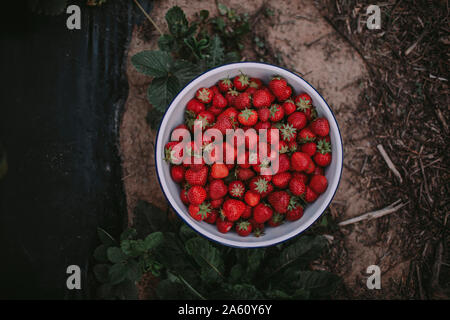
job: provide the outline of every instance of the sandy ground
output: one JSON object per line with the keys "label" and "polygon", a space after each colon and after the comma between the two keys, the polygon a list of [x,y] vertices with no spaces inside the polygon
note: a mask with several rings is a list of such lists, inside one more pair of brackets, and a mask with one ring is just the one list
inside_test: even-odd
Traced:
{"label": "sandy ground", "polygon": [[[279,1],[269,4],[274,13],[271,17],[261,16],[254,26],[254,33],[265,41],[267,49],[278,56],[280,63],[300,74],[322,94],[333,110],[340,126],[345,148],[344,169],[341,183],[330,210],[338,222],[389,205],[371,197],[371,177],[364,174],[364,163],[369,156],[377,156],[376,146],[366,129],[369,124],[358,113],[364,106],[361,102],[361,92],[369,76],[361,57],[345,42],[323,18],[312,1]],[[409,261],[401,261],[402,248],[401,234],[404,227],[400,212],[380,222],[363,222],[342,228],[335,233],[332,245],[333,263],[331,269],[343,277],[347,292],[341,298],[399,298],[399,288],[406,285],[406,275],[410,267]],[[128,62],[127,73],[130,88],[120,129],[120,143],[123,166],[123,179],[127,200],[130,223],[132,219],[132,210],[139,199],[147,201],[164,208],[167,204],[158,184],[154,168],[154,145],[155,131],[150,128],[145,119],[150,106],[146,98],[146,89],[151,79],[140,74]],[[156,1],[151,15],[159,26],[165,26],[164,13],[174,5],[179,5],[186,13],[188,18],[201,9],[208,9],[211,15],[218,14],[215,1],[170,0],[166,1]],[[137,52],[156,47],[157,34],[143,36],[142,28],[136,26],[128,52],[128,61]],[[367,276],[365,270],[371,264],[379,265],[382,272],[382,290],[368,290],[365,284]],[[253,15],[263,6],[263,0],[252,0],[245,2],[234,0],[226,2],[228,6]],[[253,60],[257,55],[250,49],[246,49],[243,56],[248,60]]]}

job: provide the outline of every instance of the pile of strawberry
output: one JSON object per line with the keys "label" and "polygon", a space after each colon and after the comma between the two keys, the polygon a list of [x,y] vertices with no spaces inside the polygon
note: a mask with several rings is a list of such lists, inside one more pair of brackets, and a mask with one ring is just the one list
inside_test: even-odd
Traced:
{"label": "pile of strawberry", "polygon": [[[224,234],[234,227],[239,236],[247,236],[253,232],[257,236],[262,235],[266,224],[271,227],[279,226],[284,221],[295,221],[303,216],[304,205],[315,201],[319,195],[327,190],[327,181],[323,169],[331,163],[331,152],[328,121],[324,118],[318,117],[309,94],[303,93],[296,95],[291,87],[284,78],[274,77],[266,86],[258,79],[242,74],[231,79],[223,79],[210,88],[201,88],[197,90],[194,98],[186,104],[186,122],[174,129],[183,128],[193,132],[193,124],[196,119],[201,121],[202,129],[215,128],[219,130],[225,135],[227,129],[241,128],[245,131],[250,128],[259,129],[279,129],[279,171],[274,175],[260,175],[262,164],[233,164],[215,163],[208,165],[202,160],[202,164],[189,164],[171,165],[171,178],[181,185],[181,199],[188,207],[189,213],[193,219],[216,225],[218,230]],[[182,157],[186,149],[192,157],[212,141],[204,141],[203,146],[196,146],[194,142],[175,155],[173,147],[180,143],[181,140],[168,142],[165,147],[165,160],[171,162],[176,157]],[[224,142],[224,153],[231,152],[236,158],[236,151],[228,143]],[[251,147],[246,140],[246,158]]]}

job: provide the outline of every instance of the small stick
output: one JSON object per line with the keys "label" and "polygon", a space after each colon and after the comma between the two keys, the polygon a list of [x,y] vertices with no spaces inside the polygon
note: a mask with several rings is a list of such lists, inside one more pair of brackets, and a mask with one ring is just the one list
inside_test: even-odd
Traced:
{"label": "small stick", "polygon": [[398,200],[386,207],[382,209],[366,213],[357,217],[346,220],[342,222],[338,223],[338,226],[343,226],[366,220],[376,219],[384,216],[394,212],[405,206],[409,202],[402,204],[398,204],[402,201],[399,198]]}
{"label": "small stick", "polygon": [[163,32],[161,30],[153,20],[144,9],[137,0],[133,0],[146,17],[152,24],[157,30],[160,34],[161,35],[163,35]]}
{"label": "small stick", "polygon": [[421,157],[419,157],[419,162],[422,174],[424,181],[425,188],[425,192],[428,198],[428,200],[431,206],[433,204],[433,200],[431,196],[430,195],[429,188],[427,180],[424,169],[424,166]]}
{"label": "small stick", "polygon": [[407,56],[412,52],[422,39],[425,36],[426,32],[425,30],[419,37],[405,52],[405,56]]}
{"label": "small stick", "polygon": [[382,156],[389,168],[399,180],[401,184],[403,181],[401,175],[389,157],[381,144],[378,144],[377,147]]}

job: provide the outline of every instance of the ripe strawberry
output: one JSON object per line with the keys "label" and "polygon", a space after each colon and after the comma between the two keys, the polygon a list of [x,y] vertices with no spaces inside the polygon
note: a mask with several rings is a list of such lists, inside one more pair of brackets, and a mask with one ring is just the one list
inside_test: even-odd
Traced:
{"label": "ripe strawberry", "polygon": [[192,218],[193,218],[198,221],[200,221],[206,219],[208,215],[211,211],[210,204],[208,203],[203,203],[199,205],[192,205],[194,204],[189,205],[188,211]]}
{"label": "ripe strawberry", "polygon": [[255,191],[250,190],[245,193],[245,201],[249,206],[254,207],[260,202],[261,197],[259,193]]}
{"label": "ripe strawberry", "polygon": [[185,179],[188,184],[192,186],[196,185],[200,186],[204,186],[206,184],[208,172],[208,168],[207,166],[203,166],[200,170],[194,170],[189,168],[185,173]]}
{"label": "ripe strawberry", "polygon": [[270,116],[270,112],[269,108],[265,107],[258,109],[257,114],[258,112],[258,115],[259,121],[264,122],[268,121]]}
{"label": "ripe strawberry", "polygon": [[306,187],[306,191],[304,197],[304,198],[306,202],[311,203],[315,201],[317,199],[318,195],[308,186]]}
{"label": "ripe strawberry", "polygon": [[287,151],[291,152],[294,152],[298,150],[298,145],[296,141],[290,141],[288,144],[288,148],[289,150]]}
{"label": "ripe strawberry", "polygon": [[290,181],[292,177],[291,173],[287,172],[281,172],[283,173],[278,173],[272,177],[272,182],[276,187],[282,189],[286,188],[289,184],[289,180]]}
{"label": "ripe strawberry", "polygon": [[324,171],[322,167],[318,166],[315,166],[315,167],[312,173],[310,174],[315,175],[324,175]]}
{"label": "ripe strawberry", "polygon": [[201,121],[202,125],[202,129],[205,129],[210,127],[214,124],[215,118],[214,114],[208,111],[202,111],[197,115],[196,120]]}
{"label": "ripe strawberry", "polygon": [[287,221],[295,221],[299,219],[303,216],[304,210],[303,212],[303,207],[299,204],[295,202],[291,205],[291,203],[286,214],[286,217],[285,217]]}
{"label": "ripe strawberry", "polygon": [[258,115],[256,111],[252,109],[244,109],[244,110],[240,112],[238,116],[238,120],[242,125],[247,126],[252,126],[256,124],[258,120]]}
{"label": "ripe strawberry", "polygon": [[292,90],[287,84],[286,80],[279,77],[274,77],[269,83],[269,88],[279,101],[283,101],[289,98],[292,92]]}
{"label": "ripe strawberry", "polygon": [[216,210],[211,210],[208,214],[207,212],[207,217],[203,220],[206,222],[211,224],[215,224],[216,221],[219,215],[218,211]]}
{"label": "ripe strawberry", "polygon": [[329,123],[327,119],[325,118],[317,118],[311,123],[310,127],[313,133],[314,133],[318,136],[324,137],[328,135],[329,133]]}
{"label": "ripe strawberry", "polygon": [[271,128],[271,125],[269,121],[265,121],[265,122],[260,121],[254,125],[254,129],[258,131],[259,130],[267,129]]}
{"label": "ripe strawberry", "polygon": [[170,163],[179,163],[183,160],[183,156],[184,152],[183,144],[175,141],[171,142],[169,142],[165,145],[164,152],[164,160]]}
{"label": "ripe strawberry", "polygon": [[285,115],[290,115],[295,112],[297,107],[293,101],[294,100],[288,99],[290,100],[286,100],[282,105],[282,106],[284,110]]}
{"label": "ripe strawberry", "polygon": [[228,101],[227,100],[222,94],[218,93],[214,95],[212,102],[212,106],[220,109],[224,108],[228,105]]}
{"label": "ripe strawberry", "polygon": [[171,174],[172,180],[178,183],[181,183],[184,179],[185,168],[181,165],[173,165],[175,166],[171,166]]}
{"label": "ripe strawberry", "polygon": [[289,189],[293,195],[298,196],[299,196],[305,193],[306,189],[305,182],[304,184],[303,179],[296,177],[294,178],[292,178],[289,183]]}
{"label": "ripe strawberry", "polygon": [[331,150],[330,143],[323,140],[320,140],[317,145],[317,147],[318,151],[316,153],[313,158],[315,163],[319,166],[324,167],[328,166],[331,162]]}
{"label": "ripe strawberry", "polygon": [[208,111],[214,115],[216,117],[222,113],[223,109],[218,107],[212,106],[206,110]]}
{"label": "ripe strawberry", "polygon": [[312,141],[314,141],[316,137],[314,133],[308,128],[303,128],[299,133],[297,137],[299,143],[304,143]]}
{"label": "ripe strawberry", "polygon": [[244,237],[249,235],[252,231],[252,226],[250,222],[246,221],[242,221],[237,223],[236,224],[236,231],[239,236],[243,236]]}
{"label": "ripe strawberry", "polygon": [[276,98],[268,87],[261,88],[264,90],[268,93],[271,104],[276,100]]}
{"label": "ripe strawberry", "polygon": [[222,198],[228,193],[228,188],[225,184],[223,180],[219,179],[220,180],[212,180],[210,183],[209,188],[209,192],[208,192],[210,199],[215,200]]}
{"label": "ripe strawberry", "polygon": [[284,141],[286,140],[283,140],[279,141],[279,150],[280,154],[286,153],[289,152],[289,147],[288,142]]}
{"label": "ripe strawberry", "polygon": [[183,203],[187,205],[188,203],[189,205],[189,200],[187,196],[188,194],[188,189],[189,191],[188,187],[186,190],[186,188],[182,188],[180,193],[180,197]]}
{"label": "ripe strawberry", "polygon": [[255,175],[254,171],[250,169],[242,168],[240,168],[237,172],[237,178],[242,181],[246,181],[254,177]]}
{"label": "ripe strawberry", "polygon": [[326,177],[322,175],[314,175],[311,179],[309,185],[309,186],[315,193],[320,194],[326,191],[328,184]]}
{"label": "ripe strawberry", "polygon": [[245,92],[250,95],[252,95],[259,89],[252,87],[250,87],[250,86],[243,92]]}
{"label": "ripe strawberry", "polygon": [[302,93],[295,97],[294,101],[297,106],[297,110],[305,112],[306,110],[311,108],[312,104],[312,100],[310,96],[308,94],[304,93]]}
{"label": "ripe strawberry", "polygon": [[295,141],[297,136],[297,133],[296,128],[295,128],[290,124],[282,124],[281,128],[280,129],[282,141],[283,140],[287,142]]}
{"label": "ripe strawberry", "polygon": [[216,225],[219,232],[224,233],[226,233],[230,231],[233,226],[233,222],[229,221],[225,219],[221,219],[219,216],[216,221]]}
{"label": "ripe strawberry", "polygon": [[187,103],[186,108],[186,112],[189,114],[190,111],[190,115],[194,117],[198,114],[206,109],[204,104],[196,99],[192,99]]}
{"label": "ripe strawberry", "polygon": [[199,88],[196,92],[195,96],[196,98],[196,99],[205,104],[210,103],[212,100],[214,93],[211,89],[207,88]]}
{"label": "ripe strawberry", "polygon": [[270,108],[270,121],[275,122],[277,122],[283,119],[284,115],[284,110],[281,106],[277,104],[273,104]]}
{"label": "ripe strawberry", "polygon": [[224,198],[220,198],[220,199],[211,200],[211,207],[215,209],[217,209],[221,207],[223,202],[224,202]]}
{"label": "ripe strawberry", "polygon": [[291,162],[289,157],[285,154],[281,154],[279,155],[278,168],[279,166],[277,174],[278,173],[282,173],[291,170]]}
{"label": "ripe strawberry", "polygon": [[219,80],[218,85],[219,90],[224,93],[230,90],[233,86],[233,85],[232,81],[228,78],[226,79]]}
{"label": "ripe strawberry", "polygon": [[270,106],[272,101],[271,98],[270,94],[267,90],[261,89],[259,89],[254,93],[252,98],[253,106],[256,108],[268,107]]}
{"label": "ripe strawberry", "polygon": [[249,78],[250,82],[249,87],[259,89],[261,88],[263,84],[261,80],[257,78]]}
{"label": "ripe strawberry", "polygon": [[290,160],[292,169],[296,171],[303,171],[307,169],[311,160],[311,158],[306,153],[298,152],[294,152],[292,155]]}
{"label": "ripe strawberry", "polygon": [[226,116],[221,116],[224,114],[222,113],[223,114],[219,115],[216,122],[213,126],[213,128],[217,129],[224,135],[226,135],[227,132],[225,131],[229,130],[233,130],[235,127],[235,123],[234,119],[231,118]]}
{"label": "ripe strawberry", "polygon": [[208,88],[213,92],[213,96],[216,94],[220,94],[220,91],[217,85],[214,85]]}
{"label": "ripe strawberry", "polygon": [[248,88],[248,87],[250,83],[249,78],[247,75],[243,74],[240,75],[235,77],[233,80],[234,87],[239,91],[243,91]]}
{"label": "ripe strawberry", "polygon": [[284,215],[277,212],[271,216],[273,217],[269,220],[268,221],[268,225],[272,227],[276,227],[282,224],[284,220]]}
{"label": "ripe strawberry", "polygon": [[199,205],[205,201],[207,195],[205,190],[203,187],[196,185],[195,185],[191,187],[188,192],[188,198],[189,202],[193,205]]}
{"label": "ripe strawberry", "polygon": [[229,173],[229,170],[225,164],[221,163],[214,163],[211,168],[211,177],[213,177],[215,179],[221,179],[227,177]]}
{"label": "ripe strawberry", "polygon": [[316,153],[317,147],[315,142],[307,142],[301,146],[301,152],[308,154],[311,158]]}
{"label": "ripe strawberry", "polygon": [[251,206],[247,205],[246,204],[246,209],[244,211],[241,216],[242,219],[248,219],[252,216],[253,208]]}
{"label": "ripe strawberry", "polygon": [[292,174],[292,178],[296,178],[301,180],[305,185],[307,184],[309,179],[307,175],[305,173],[301,172],[293,172]]}
{"label": "ripe strawberry", "polygon": [[290,195],[285,191],[276,191],[268,195],[268,200],[270,204],[274,209],[276,212],[281,213],[286,213],[287,211],[290,200]]}
{"label": "ripe strawberry", "polygon": [[306,170],[305,171],[306,174],[312,174],[312,173],[314,170],[316,166],[314,162],[312,161],[310,161]]}
{"label": "ripe strawberry", "polygon": [[296,111],[297,112],[294,112],[289,116],[287,120],[289,124],[290,124],[295,128],[299,130],[305,127],[307,123],[307,119],[304,113]]}
{"label": "ripe strawberry", "polygon": [[236,109],[241,110],[245,109],[246,108],[250,108],[251,106],[251,99],[249,94],[245,92],[241,92],[243,93],[240,93],[235,97],[233,101],[233,105]]}
{"label": "ripe strawberry", "polygon": [[225,95],[225,97],[228,103],[228,105],[234,105],[234,101],[235,99],[239,94],[236,90],[230,89],[232,90],[227,91]]}
{"label": "ripe strawberry", "polygon": [[273,212],[272,208],[266,204],[264,203],[259,203],[258,205],[254,207],[253,212],[253,219],[256,224],[260,224],[264,223],[270,219],[272,218]]}
{"label": "ripe strawberry", "polygon": [[249,187],[250,190],[258,192],[262,198],[266,197],[273,189],[273,185],[268,181],[266,176],[259,176],[250,180]]}
{"label": "ripe strawberry", "polygon": [[237,117],[239,113],[240,112],[233,107],[230,107],[226,109],[222,112],[222,114],[218,116],[218,120],[224,118],[228,118],[234,121]]}
{"label": "ripe strawberry", "polygon": [[233,199],[226,199],[223,205],[223,213],[226,218],[230,221],[235,221],[239,219],[244,211],[245,211],[246,207],[245,203],[239,200]]}
{"label": "ripe strawberry", "polygon": [[238,180],[237,180],[229,183],[228,187],[228,191],[231,196],[237,198],[242,199],[244,195],[245,191],[245,186],[243,182]]}

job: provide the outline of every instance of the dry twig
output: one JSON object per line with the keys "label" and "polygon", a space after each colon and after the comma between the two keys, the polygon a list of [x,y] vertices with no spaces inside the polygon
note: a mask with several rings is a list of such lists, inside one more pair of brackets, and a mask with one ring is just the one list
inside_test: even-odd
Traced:
{"label": "dry twig", "polygon": [[395,212],[409,203],[400,203],[402,199],[398,199],[398,200],[386,207],[382,209],[366,213],[357,217],[346,220],[339,223],[338,224],[339,226],[343,226],[356,223],[365,220],[370,220],[379,218],[389,214]]}
{"label": "dry twig", "polygon": [[403,181],[401,175],[387,154],[384,148],[380,143],[379,145],[378,143],[377,148],[385,161],[389,168],[399,180],[401,184]]}

